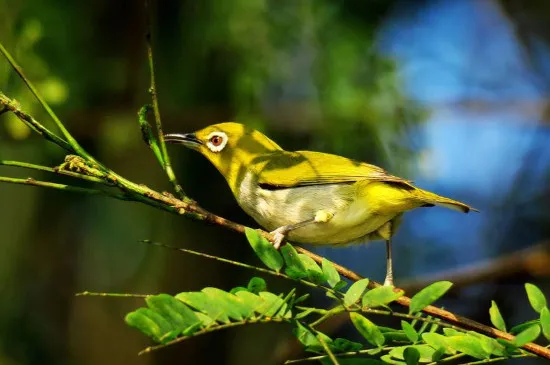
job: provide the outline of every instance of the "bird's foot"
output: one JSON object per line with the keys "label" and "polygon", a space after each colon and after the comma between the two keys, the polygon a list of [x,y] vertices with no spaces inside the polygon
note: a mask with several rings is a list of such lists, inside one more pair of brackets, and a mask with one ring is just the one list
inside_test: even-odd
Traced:
{"label": "bird's foot", "polygon": [[287,233],[287,228],[284,226],[278,228],[271,232],[270,233],[272,237],[271,242],[273,244],[274,248],[278,250],[285,239],[288,232]]}

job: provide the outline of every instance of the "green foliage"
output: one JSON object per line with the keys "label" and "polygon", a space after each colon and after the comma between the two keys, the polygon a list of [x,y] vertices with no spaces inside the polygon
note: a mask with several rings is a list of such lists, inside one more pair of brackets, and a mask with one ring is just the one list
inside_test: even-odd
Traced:
{"label": "green foliage", "polygon": [[546,299],[544,295],[540,289],[534,285],[526,282],[525,287],[529,301],[534,310],[539,314],[547,305]]}
{"label": "green foliage", "polygon": [[251,246],[257,255],[267,267],[278,272],[282,268],[283,264],[283,260],[280,253],[274,248],[272,244],[255,230],[246,227],[245,233],[248,240]]}
{"label": "green foliage", "polygon": [[420,311],[437,300],[449,290],[453,283],[446,281],[441,281],[432,284],[427,287],[423,289],[412,297],[409,309],[409,313],[412,314],[416,313]]}
{"label": "green foliage", "polygon": [[506,326],[503,318],[497,305],[495,301],[492,301],[492,303],[489,311],[491,322],[496,328],[502,331],[506,332]]}
{"label": "green foliage", "polygon": [[[451,282],[437,282],[421,290],[411,299],[410,312],[400,314],[403,318],[397,328],[387,327],[377,324],[373,315],[383,314],[393,316],[397,314],[389,309],[390,304],[404,295],[403,291],[385,286],[369,289],[369,279],[364,279],[354,282],[345,293],[338,287],[342,281],[339,274],[331,262],[325,259],[319,265],[310,257],[298,253],[294,247],[288,244],[281,248],[281,253],[267,249],[269,243],[255,231],[249,230],[246,235],[254,251],[271,271],[267,272],[324,290],[335,300],[335,306],[330,310],[302,304],[308,301],[309,295],[296,296],[296,288],[285,295],[270,292],[265,279],[258,277],[252,277],[246,286],[238,286],[229,291],[208,287],[198,292],[183,292],[174,296],[163,294],[146,297],[147,307],[141,308],[127,315],[126,320],[129,325],[136,328],[163,346],[197,334],[249,323],[285,322],[293,326],[295,335],[306,351],[320,355],[321,363],[328,364],[329,358],[338,357],[339,364],[379,364],[384,363],[406,365],[426,364],[451,359],[463,359],[493,360],[525,356],[520,347],[537,339],[542,331],[547,337],[550,321],[548,308],[543,305],[539,289],[532,285],[526,285],[531,304],[540,311],[540,320],[530,321],[519,325],[510,330],[518,334],[512,342],[491,338],[476,332],[451,327],[443,321],[426,316],[420,311],[443,295],[451,286]],[[359,343],[346,338],[332,338],[316,328],[323,321],[341,312],[349,312],[349,319],[362,339]],[[489,311],[492,323],[502,331],[506,330],[505,322],[494,300]]]}

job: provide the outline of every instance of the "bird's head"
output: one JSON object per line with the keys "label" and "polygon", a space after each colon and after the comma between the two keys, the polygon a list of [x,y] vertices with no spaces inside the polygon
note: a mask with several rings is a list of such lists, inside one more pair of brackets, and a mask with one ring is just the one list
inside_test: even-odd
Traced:
{"label": "bird's head", "polygon": [[242,170],[247,168],[249,163],[253,162],[255,158],[269,152],[282,149],[277,144],[259,131],[249,128],[242,124],[231,122],[217,124],[211,125],[193,133],[181,134],[168,134],[164,135],[166,143],[180,144],[197,151],[203,155],[221,172],[232,186],[237,175],[242,175]]}

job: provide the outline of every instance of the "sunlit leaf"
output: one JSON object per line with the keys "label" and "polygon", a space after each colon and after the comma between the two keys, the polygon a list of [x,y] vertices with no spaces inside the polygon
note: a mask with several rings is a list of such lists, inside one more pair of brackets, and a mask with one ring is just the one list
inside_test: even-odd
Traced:
{"label": "sunlit leaf", "polygon": [[412,297],[409,309],[409,313],[413,314],[422,310],[427,306],[430,305],[446,293],[450,289],[453,284],[447,281],[442,281],[431,284],[427,287],[423,289]]}
{"label": "sunlit leaf", "polygon": [[230,318],[236,320],[240,320],[251,317],[254,312],[254,307],[247,302],[232,294],[226,292],[217,288],[209,287],[202,289],[201,291],[206,294],[211,300],[221,307]]}
{"label": "sunlit leaf", "polygon": [[543,334],[550,342],[550,310],[546,307],[541,310],[540,318],[540,322],[542,329]]}
{"label": "sunlit leaf", "polygon": [[259,234],[259,232],[253,229],[247,227],[245,230],[245,234],[251,246],[256,254],[267,267],[278,272],[280,271],[284,264],[282,256],[279,252],[266,238]]}
{"label": "sunlit leaf", "polygon": [[369,283],[369,279],[365,278],[360,280],[353,283],[347,291],[344,297],[344,305],[349,306],[359,301],[359,300],[365,291]]}
{"label": "sunlit leaf", "polygon": [[451,348],[447,342],[447,337],[437,333],[424,333],[423,335],[422,333],[422,338],[425,342],[436,350],[441,349],[443,349],[444,353],[447,353],[452,354],[456,352]]}
{"label": "sunlit leaf", "polygon": [[545,297],[541,290],[536,286],[526,282],[525,287],[530,304],[537,313],[541,312],[543,308],[547,306],[547,302]]}
{"label": "sunlit leaf", "polygon": [[466,335],[457,336],[449,337],[446,340],[447,344],[452,348],[457,351],[468,355],[478,359],[487,359],[491,354],[484,350],[479,340],[472,336]]}
{"label": "sunlit leaf", "polygon": [[502,331],[506,332],[506,326],[503,318],[497,305],[495,301],[492,301],[491,307],[490,307],[489,311],[491,323],[498,329]]}
{"label": "sunlit leaf", "polygon": [[148,306],[155,311],[171,322],[173,326],[182,330],[200,321],[194,312],[183,303],[172,296],[167,294],[160,294],[155,296],[151,296],[146,299]]}
{"label": "sunlit leaf", "polygon": [[417,332],[411,324],[406,321],[402,320],[401,322],[401,326],[404,332],[409,340],[410,341],[414,343],[418,341],[419,336]]}
{"label": "sunlit leaf", "polygon": [[534,325],[530,327],[517,334],[512,343],[517,346],[520,347],[530,342],[532,342],[536,340],[540,334],[541,330],[540,325]]}
{"label": "sunlit leaf", "polygon": [[296,279],[309,277],[307,271],[299,257],[297,252],[292,245],[287,243],[287,244],[281,247],[280,251],[284,259],[285,265],[286,263],[285,273],[289,276]]}
{"label": "sunlit leaf", "polygon": [[388,304],[404,295],[404,291],[400,290],[396,292],[393,287],[387,286],[382,286],[370,290],[366,292],[362,298],[362,308],[374,308],[382,306],[386,306]]}
{"label": "sunlit leaf", "polygon": [[374,345],[379,347],[383,345],[385,341],[384,335],[380,331],[377,326],[368,319],[362,315],[354,312],[350,312],[350,318],[355,327],[362,336],[370,343]]}
{"label": "sunlit leaf", "polygon": [[522,323],[511,328],[509,332],[515,335],[531,327],[532,326],[541,324],[539,319],[535,319],[537,320],[533,320]]}
{"label": "sunlit leaf", "polygon": [[340,281],[340,276],[338,272],[330,261],[324,258],[323,257],[322,264],[322,270],[327,281],[330,286],[334,288]]}
{"label": "sunlit leaf", "polygon": [[308,275],[308,279],[313,282],[319,284],[323,284],[326,282],[326,278],[322,270],[316,262],[310,257],[304,254],[297,254],[300,260],[305,268]]}
{"label": "sunlit leaf", "polygon": [[229,323],[230,321],[228,315],[220,305],[214,301],[211,300],[205,293],[199,292],[184,292],[176,295],[176,298],[194,309],[203,313],[210,317],[213,320],[225,323]]}

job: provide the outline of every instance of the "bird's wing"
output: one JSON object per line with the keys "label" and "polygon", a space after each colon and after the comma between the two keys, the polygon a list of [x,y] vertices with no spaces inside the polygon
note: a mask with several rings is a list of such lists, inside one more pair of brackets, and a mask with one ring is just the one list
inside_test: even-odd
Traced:
{"label": "bird's wing", "polygon": [[309,151],[298,151],[294,152],[284,151],[276,151],[260,158],[252,164],[260,186],[266,189],[282,189],[294,187],[329,184],[352,183],[363,180],[387,182],[400,184],[404,187],[414,188],[410,181],[391,175],[381,168],[376,166],[335,155]]}

